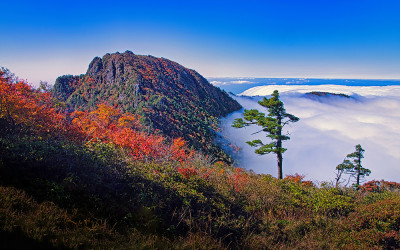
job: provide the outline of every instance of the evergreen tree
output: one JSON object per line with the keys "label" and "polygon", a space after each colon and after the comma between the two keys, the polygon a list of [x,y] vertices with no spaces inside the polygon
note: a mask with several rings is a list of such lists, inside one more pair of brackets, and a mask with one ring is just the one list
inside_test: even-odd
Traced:
{"label": "evergreen tree", "polygon": [[[355,146],[356,150],[356,151],[347,155],[343,162],[336,167],[337,171],[341,173],[345,173],[350,175],[350,178],[355,178],[356,182],[356,186],[357,188],[360,184],[361,179],[365,178],[365,176],[369,176],[371,172],[369,169],[363,168],[361,164],[361,160],[364,158],[363,154],[365,151],[361,146],[360,144],[359,144]],[[340,184],[339,183],[339,180],[341,176],[341,175],[336,178],[336,185]]]}
{"label": "evergreen tree", "polygon": [[279,93],[276,89],[271,96],[271,98],[264,97],[263,100],[258,102],[262,106],[268,108],[268,114],[267,116],[263,113],[255,109],[249,110],[244,110],[244,118],[236,118],[232,126],[237,128],[241,128],[255,124],[263,128],[258,132],[265,132],[272,142],[265,144],[259,139],[246,142],[251,146],[258,147],[254,152],[261,155],[272,153],[275,153],[277,157],[278,176],[279,180],[283,178],[282,169],[282,155],[287,149],[282,147],[282,142],[291,138],[286,135],[282,135],[282,128],[286,125],[292,122],[297,122],[299,118],[291,114],[286,113],[283,102],[279,98]]}

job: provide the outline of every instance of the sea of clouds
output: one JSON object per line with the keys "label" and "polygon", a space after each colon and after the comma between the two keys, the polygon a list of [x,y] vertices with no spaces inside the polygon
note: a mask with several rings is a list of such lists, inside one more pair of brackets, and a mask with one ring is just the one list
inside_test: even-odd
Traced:
{"label": "sea of clouds", "polygon": [[[279,90],[283,102],[287,111],[299,117],[301,121],[286,126],[284,131],[290,134],[291,139],[283,144],[288,150],[284,153],[283,168],[284,175],[297,173],[306,175],[306,179],[319,182],[326,181],[333,181],[335,177],[335,167],[342,162],[346,155],[354,151],[357,144],[361,144],[365,151],[362,166],[373,171],[367,180],[386,180],[400,182],[400,86],[370,86],[366,87],[331,85],[268,85],[249,89],[234,98],[246,109],[259,109],[266,113],[268,112],[256,102],[264,96],[269,96],[275,89]],[[260,156],[254,153],[254,149],[244,142],[251,140],[262,138],[266,143],[268,140],[263,133],[251,134],[260,130],[255,126],[238,129],[231,127],[233,120],[242,116],[243,110],[230,115],[221,121],[222,134],[233,144],[241,148],[240,152],[236,155],[238,165],[247,169],[251,169],[258,173],[264,173],[276,176],[277,172],[276,161],[276,156],[272,154]],[[303,94],[313,91],[347,94],[350,98],[335,96],[311,97]]]}

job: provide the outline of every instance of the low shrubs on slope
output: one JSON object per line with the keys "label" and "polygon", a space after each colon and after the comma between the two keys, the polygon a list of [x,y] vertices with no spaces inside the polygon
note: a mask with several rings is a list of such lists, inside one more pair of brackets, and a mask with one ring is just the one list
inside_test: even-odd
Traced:
{"label": "low shrubs on slope", "polygon": [[237,248],[265,249],[288,248],[342,248],[357,249],[368,248],[399,249],[400,197],[397,184],[382,181],[366,183],[359,191],[328,186],[316,187],[299,175],[289,176],[283,180],[229,166],[222,162],[211,163],[206,157],[187,149],[183,140],[169,141],[159,136],[142,132],[136,123],[137,117],[128,116],[113,107],[102,105],[92,112],[70,113],[48,94],[35,90],[22,82],[15,83],[3,72],[0,76],[0,169],[0,240],[2,248],[100,248],[136,249],[141,248],[202,248],[206,249]]}

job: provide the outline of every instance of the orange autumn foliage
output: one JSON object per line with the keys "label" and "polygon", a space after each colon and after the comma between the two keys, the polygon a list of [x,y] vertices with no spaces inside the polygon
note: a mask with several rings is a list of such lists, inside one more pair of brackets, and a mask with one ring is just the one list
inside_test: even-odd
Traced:
{"label": "orange autumn foliage", "polygon": [[105,104],[100,104],[97,109],[91,112],[76,111],[71,114],[71,116],[73,119],[72,123],[79,128],[86,134],[86,138],[89,139],[103,141],[109,141],[113,134],[116,130],[121,129],[127,127],[133,127],[137,128],[139,126],[138,121],[133,115],[127,114],[123,114],[119,109],[109,106]]}
{"label": "orange autumn foliage", "polygon": [[194,154],[194,151],[191,151],[187,152],[186,147],[186,142],[181,138],[178,138],[174,139],[172,144],[170,148],[170,150],[172,154],[172,158],[177,160],[181,162],[183,162],[189,158]]}
{"label": "orange autumn foliage", "polygon": [[302,180],[306,177],[304,175],[300,175],[297,173],[293,174],[295,175],[286,175],[284,179],[287,180],[291,181],[295,183],[299,183],[304,186],[308,187],[312,187],[315,185],[311,182],[313,181],[306,181]]}
{"label": "orange autumn foliage", "polygon": [[244,169],[237,167],[239,168],[236,168],[234,173],[231,175],[230,175],[228,180],[231,185],[232,185],[234,191],[239,192],[243,191],[244,187],[246,187],[248,183],[248,177],[247,173],[242,170]]}
{"label": "orange autumn foliage", "polygon": [[22,128],[27,132],[36,134],[43,138],[58,137],[62,136],[66,139],[83,142],[92,141],[99,141],[107,143],[112,143],[116,145],[127,149],[134,159],[143,160],[176,160],[182,162],[190,158],[192,154],[186,147],[186,142],[180,138],[174,139],[172,143],[168,144],[162,136],[141,132],[138,117],[131,114],[123,113],[118,108],[103,104],[98,105],[97,109],[90,112],[80,111],[76,111],[71,114],[55,108],[57,103],[51,93],[36,90],[26,83],[22,81],[14,82],[7,76],[7,72],[0,70],[0,121],[13,129]]}
{"label": "orange autumn foliage", "polygon": [[34,89],[29,85],[22,81],[13,82],[10,77],[8,77],[4,71],[0,70],[0,119],[4,120],[10,126],[12,130],[19,128],[23,128],[26,132],[31,131],[43,137],[54,137],[65,136],[72,137],[70,127],[63,113],[55,108],[55,101],[50,93],[43,93]]}
{"label": "orange autumn foliage", "polygon": [[113,143],[124,148],[128,149],[130,154],[136,159],[141,160],[170,160],[168,159],[183,161],[188,159],[191,155],[186,153],[186,142],[180,138],[174,140],[170,146],[165,143],[165,139],[161,136],[146,133],[139,131],[140,127],[138,117],[130,114],[123,113],[117,108],[104,104],[100,104],[96,110],[89,112],[76,111],[72,114],[73,120],[73,124],[82,130],[86,136],[86,140],[107,142],[108,143]]}
{"label": "orange autumn foliage", "polygon": [[360,186],[360,191],[368,193],[369,192],[373,192],[377,193],[385,191],[391,191],[400,190],[400,183],[395,182],[391,182],[383,180],[380,181],[374,180],[367,182]]}
{"label": "orange autumn foliage", "polygon": [[163,143],[165,139],[160,136],[152,135],[148,135],[141,132],[135,131],[129,128],[124,128],[122,129],[118,129],[114,131],[109,138],[115,144],[125,148],[129,149],[130,154],[136,159],[143,160],[143,159],[148,160],[159,160],[163,159],[165,152]]}

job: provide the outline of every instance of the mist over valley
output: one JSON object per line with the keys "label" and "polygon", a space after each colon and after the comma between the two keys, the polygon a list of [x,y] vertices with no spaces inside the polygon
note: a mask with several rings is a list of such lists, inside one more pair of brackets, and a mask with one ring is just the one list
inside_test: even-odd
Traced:
{"label": "mist over valley", "polygon": [[[263,112],[267,111],[256,102],[264,96],[269,96],[275,89],[279,90],[283,102],[287,111],[300,118],[300,121],[285,127],[283,132],[288,133],[291,139],[285,142],[283,146],[288,149],[283,155],[283,174],[288,175],[297,173],[306,175],[306,179],[319,182],[326,181],[333,181],[335,177],[335,167],[340,164],[348,153],[353,152],[355,144],[361,144],[365,150],[363,166],[373,171],[367,180],[384,180],[400,181],[400,176],[394,174],[399,170],[400,148],[400,86],[393,85],[379,86],[359,86],[366,81],[353,81],[353,86],[328,84],[324,85],[296,85],[282,84],[259,86],[247,89],[233,98],[237,100],[245,109],[257,109]],[[243,110],[231,114],[221,120],[222,135],[241,150],[235,154],[236,164],[247,169],[251,169],[257,173],[266,173],[276,177],[276,156],[272,154],[260,156],[254,153],[254,149],[248,145],[246,141],[260,139],[267,143],[268,139],[264,133],[253,134],[261,129],[255,125],[242,129],[231,128],[234,119],[242,116]],[[220,86],[227,91],[231,88],[238,88],[232,83]],[[331,93],[337,95],[310,95],[311,92],[322,93]],[[385,84],[398,83],[398,81],[384,81]],[[352,80],[337,80],[342,83],[349,82]],[[382,84],[382,81],[375,81],[376,85]]]}

